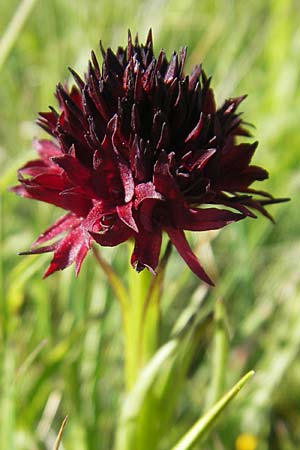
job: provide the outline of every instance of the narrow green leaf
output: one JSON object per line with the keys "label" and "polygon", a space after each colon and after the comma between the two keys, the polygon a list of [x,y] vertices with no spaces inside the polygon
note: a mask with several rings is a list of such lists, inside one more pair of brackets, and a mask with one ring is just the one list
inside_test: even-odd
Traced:
{"label": "narrow green leaf", "polygon": [[0,379],[1,383],[0,398],[0,421],[1,425],[0,430],[0,449],[13,450],[15,447],[15,434],[14,432],[16,424],[16,386],[12,381],[15,375],[15,356],[11,345],[7,344],[3,349],[0,348],[0,355],[1,359],[0,366]]}
{"label": "narrow green leaf", "polygon": [[37,0],[22,0],[17,10],[0,41],[0,70],[18,37],[26,21],[30,14],[33,7]]}
{"label": "narrow green leaf", "polygon": [[190,450],[196,442],[200,440],[214,423],[224,409],[238,393],[247,382],[255,373],[253,370],[249,372],[226,394],[202,417],[195,423],[192,427],[183,437],[171,450]]}
{"label": "narrow green leaf", "polygon": [[222,300],[218,299],[215,303],[214,318],[214,328],[215,326],[213,344],[212,367],[211,366],[212,379],[209,392],[207,406],[209,408],[216,403],[224,392],[225,380],[229,346],[229,332],[227,322],[226,311],[225,306]]}

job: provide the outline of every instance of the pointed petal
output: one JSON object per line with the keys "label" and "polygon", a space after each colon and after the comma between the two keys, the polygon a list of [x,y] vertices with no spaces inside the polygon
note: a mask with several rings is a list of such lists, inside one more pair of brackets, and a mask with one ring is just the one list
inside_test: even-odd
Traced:
{"label": "pointed petal", "polygon": [[189,267],[195,274],[209,285],[214,286],[214,284],[202,267],[194,254],[191,249],[183,232],[183,231],[170,227],[165,229],[172,243],[175,247],[180,255]]}
{"label": "pointed petal", "polygon": [[246,206],[254,209],[258,211],[264,216],[269,219],[272,223],[276,223],[275,222],[273,218],[264,207],[262,203],[253,199],[249,199],[249,200],[245,202]]}
{"label": "pointed petal", "polygon": [[137,208],[140,204],[142,202],[147,199],[150,199],[163,200],[163,196],[158,192],[157,192],[153,183],[151,182],[147,182],[149,183],[141,183],[136,186],[135,191],[135,208]]}
{"label": "pointed petal", "polygon": [[77,255],[75,259],[75,274],[77,278],[78,276],[84,259],[89,249],[89,246],[87,245],[81,245],[78,251]]}
{"label": "pointed petal", "polygon": [[202,113],[201,113],[198,121],[195,127],[194,128],[185,139],[185,143],[189,143],[195,141],[199,136],[203,127],[204,121],[204,117]]}
{"label": "pointed petal", "polygon": [[58,247],[60,243],[60,240],[52,244],[27,251],[23,252],[21,252],[18,254],[22,256],[26,255],[41,254],[50,252],[55,251]]}
{"label": "pointed petal", "polygon": [[191,74],[189,76],[189,90],[192,91],[194,90],[196,86],[202,71],[202,69],[201,65],[196,65],[193,70]]}
{"label": "pointed petal", "polygon": [[117,213],[119,217],[127,226],[131,228],[137,233],[139,232],[138,228],[133,216],[132,209],[133,205],[132,202],[127,203],[127,204],[119,206],[116,207]]}
{"label": "pointed petal", "polygon": [[250,163],[256,149],[258,145],[258,142],[254,142],[253,144],[247,144],[245,143],[233,146],[228,149],[225,149],[221,157],[221,165],[223,170],[234,171],[238,169],[243,169],[247,167]]}
{"label": "pointed petal", "polygon": [[33,146],[37,152],[41,159],[49,159],[52,157],[56,156],[60,156],[62,153],[59,147],[53,142],[49,140],[44,139],[42,140],[34,140],[33,142]]}
{"label": "pointed petal", "polygon": [[[90,171],[84,166],[79,162],[77,158],[69,154],[65,154],[65,155],[57,157],[52,157],[52,161],[64,170],[71,180],[74,181],[74,184],[80,183],[86,183],[90,178]],[[72,146],[74,151],[75,154],[75,147]]]}
{"label": "pointed petal", "polygon": [[178,57],[175,51],[172,56],[170,61],[169,66],[165,75],[164,79],[166,83],[170,83],[172,82],[174,78],[178,76]]}
{"label": "pointed petal", "polygon": [[80,220],[76,216],[71,213],[68,213],[68,214],[60,218],[50,227],[45,231],[33,242],[32,247],[38,246],[39,245],[52,239],[71,228],[72,226],[77,225]]}
{"label": "pointed petal", "polygon": [[170,171],[170,164],[169,157],[173,155],[168,155],[163,151],[161,151],[158,158],[157,162],[155,164],[154,169],[153,182],[157,191],[162,194],[168,197],[168,199],[177,201],[182,200],[182,195],[176,182],[173,176]]}
{"label": "pointed petal", "polygon": [[185,230],[200,231],[213,230],[221,228],[233,222],[235,222],[245,218],[245,214],[238,214],[228,210],[213,208],[208,208],[198,209],[188,209],[182,210],[173,218],[173,222],[177,227]]}
{"label": "pointed petal", "polygon": [[160,229],[152,233],[149,233],[143,230],[135,238],[135,245],[134,250],[131,257],[131,264],[138,272],[142,270],[146,267],[155,275],[155,270],[158,264],[160,251],[161,247],[162,237],[162,233]]}
{"label": "pointed petal", "polygon": [[[71,183],[76,186],[80,186],[83,192],[91,198],[95,198],[97,197],[96,193],[93,188],[91,180],[91,172],[84,166],[79,162],[77,158],[69,154],[65,154],[65,155],[57,157],[53,157],[52,161],[64,170]],[[73,145],[74,153],[76,148]]]}
{"label": "pointed petal", "polygon": [[[121,147],[120,140],[118,136],[118,132],[116,127],[113,133],[112,138],[112,142],[115,153],[120,175],[124,189],[125,197],[124,199],[126,203],[131,201],[134,193],[134,181],[132,172],[128,160],[127,162],[120,151]],[[128,149],[125,151],[129,153]]]}
{"label": "pointed petal", "polygon": [[54,272],[59,270],[63,270],[74,262],[76,263],[76,273],[78,274],[83,260],[90,246],[90,237],[83,228],[80,226],[74,229],[66,236],[60,241],[58,246],[55,251],[53,258],[49,266],[44,275],[44,279],[50,275]]}

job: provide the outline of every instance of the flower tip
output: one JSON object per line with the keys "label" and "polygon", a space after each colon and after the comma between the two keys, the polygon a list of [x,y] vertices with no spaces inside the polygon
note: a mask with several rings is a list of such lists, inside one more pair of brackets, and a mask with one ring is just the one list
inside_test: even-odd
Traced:
{"label": "flower tip", "polygon": [[139,273],[143,271],[145,268],[145,266],[138,261],[131,261],[132,268],[137,272]]}
{"label": "flower tip", "polygon": [[211,287],[215,287],[215,284],[210,277],[199,263],[198,264],[198,268],[197,266],[194,270],[192,269],[194,268],[190,267],[197,276],[209,286]]}
{"label": "flower tip", "polygon": [[52,272],[50,274],[49,269],[47,269],[44,273],[42,279],[44,279],[48,278],[48,275],[49,277]]}
{"label": "flower tip", "polygon": [[139,46],[139,40],[138,31],[135,35],[135,41],[134,39],[135,42],[135,46]]}
{"label": "flower tip", "polygon": [[43,279],[44,279],[48,278],[51,274],[58,270],[58,268],[53,266],[53,264],[50,264],[50,265],[46,270],[43,275]]}
{"label": "flower tip", "polygon": [[291,198],[289,197],[285,197],[287,198],[278,198],[274,199],[273,203],[281,203],[291,201]]}
{"label": "flower tip", "polygon": [[148,32],[148,34],[146,40],[146,46],[151,49],[152,49],[153,45],[152,29],[151,27]]}
{"label": "flower tip", "polygon": [[105,59],[106,54],[105,50],[103,46],[102,40],[99,41],[99,46],[103,59]]}
{"label": "flower tip", "polygon": [[157,275],[157,272],[150,266],[148,264],[142,263],[139,261],[131,261],[132,268],[137,272],[139,273],[143,271],[145,269],[149,270],[150,273],[155,276]]}
{"label": "flower tip", "polygon": [[80,273],[83,260],[84,259],[82,259],[78,260],[75,264],[75,275],[77,279],[79,275],[79,273]]}
{"label": "flower tip", "polygon": [[82,79],[75,70],[70,67],[68,67],[68,69],[72,76],[79,89],[82,91],[84,87],[84,81]]}
{"label": "flower tip", "polygon": [[248,97],[248,94],[244,94],[244,95],[239,96],[233,99],[234,101],[235,99],[236,106],[237,106],[242,102]]}
{"label": "flower tip", "polygon": [[206,279],[202,278],[204,282],[205,281],[210,287],[215,287],[215,284],[210,277],[208,277],[207,273],[205,278]]}
{"label": "flower tip", "polygon": [[157,274],[157,272],[150,266],[145,264],[145,268],[154,276],[158,275]]}
{"label": "flower tip", "polygon": [[8,187],[7,190],[8,192],[12,192],[18,195],[21,195],[19,191],[20,191],[20,186],[11,186],[13,187]]}

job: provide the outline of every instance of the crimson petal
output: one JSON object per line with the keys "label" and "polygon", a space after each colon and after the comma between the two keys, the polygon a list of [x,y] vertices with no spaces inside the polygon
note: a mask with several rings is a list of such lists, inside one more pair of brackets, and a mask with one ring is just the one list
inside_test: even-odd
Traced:
{"label": "crimson petal", "polygon": [[228,210],[213,208],[208,208],[198,209],[190,209],[183,211],[175,216],[173,220],[176,227],[186,230],[198,231],[202,231],[213,230],[221,228],[233,222],[239,221],[246,216],[243,214],[239,214],[232,212]]}
{"label": "crimson petal", "polygon": [[173,154],[167,155],[165,151],[161,151],[159,155],[158,159],[154,167],[153,182],[157,191],[162,194],[167,196],[170,199],[178,201],[183,197],[176,182],[173,176],[170,171],[170,161]]}
{"label": "crimson petal", "polygon": [[200,278],[208,284],[214,287],[214,284],[202,267],[195,255],[192,251],[182,230],[176,229],[170,227],[165,229],[172,243],[175,247],[180,255],[192,271]]}
{"label": "crimson petal", "polygon": [[147,232],[143,229],[135,238],[135,243],[134,250],[131,257],[131,263],[134,268],[138,271],[142,270],[146,267],[155,275],[155,270],[158,264],[162,238],[162,233],[159,229],[152,233]]}
{"label": "crimson petal", "polygon": [[62,233],[66,231],[75,225],[79,225],[78,224],[79,219],[71,213],[68,213],[68,214],[60,218],[50,227],[46,230],[33,242],[32,247],[33,247],[37,246],[54,238]]}
{"label": "crimson petal", "polygon": [[99,232],[95,232],[91,230],[89,232],[96,242],[103,246],[115,246],[119,244],[128,240],[135,232],[129,227],[115,215],[111,218],[112,224],[106,228],[102,228]]}
{"label": "crimson petal", "polygon": [[116,207],[116,210],[119,217],[124,223],[134,231],[137,233],[139,232],[138,228],[133,216],[132,210],[133,206],[132,202],[127,203],[127,204],[119,206]]}
{"label": "crimson petal", "polygon": [[54,272],[58,270],[62,270],[70,265],[75,261],[76,267],[76,274],[78,275],[83,260],[90,246],[91,239],[82,227],[79,226],[74,229],[63,238],[55,250],[53,258],[49,266],[44,275],[44,279],[50,275]]}

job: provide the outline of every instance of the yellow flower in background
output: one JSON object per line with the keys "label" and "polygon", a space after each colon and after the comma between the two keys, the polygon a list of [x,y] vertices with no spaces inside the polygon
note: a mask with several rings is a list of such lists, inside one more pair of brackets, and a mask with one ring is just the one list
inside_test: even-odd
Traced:
{"label": "yellow flower in background", "polygon": [[243,433],[238,436],[235,443],[235,449],[238,450],[256,450],[257,448],[258,442],[257,438],[253,435],[251,434]]}

